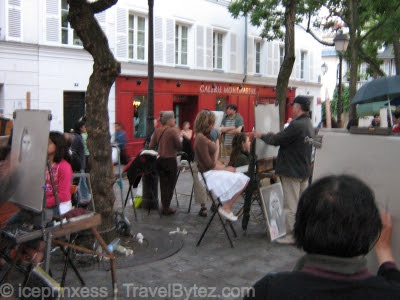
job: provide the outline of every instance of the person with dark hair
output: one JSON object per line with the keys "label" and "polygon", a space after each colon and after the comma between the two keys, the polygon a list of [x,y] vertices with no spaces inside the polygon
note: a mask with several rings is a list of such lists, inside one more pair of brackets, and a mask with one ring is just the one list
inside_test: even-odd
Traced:
{"label": "person with dark hair", "polygon": [[176,126],[174,112],[172,111],[163,111],[160,119],[162,127],[155,130],[149,145],[150,149],[157,149],[160,156],[158,159],[157,165],[160,181],[160,187],[162,207],[162,213],[165,215],[175,214],[176,210],[170,207],[170,205],[173,195],[177,178],[177,173],[178,169],[177,162],[177,152],[182,149],[182,144],[180,138],[180,134]]}
{"label": "person with dark hair", "polygon": [[395,111],[393,115],[393,121],[395,125],[393,126],[392,131],[394,133],[400,133],[400,111]]}
{"label": "person with dark hair", "polygon": [[[61,132],[51,131],[49,135],[49,142],[47,154],[56,187],[60,205],[59,209],[61,215],[72,208],[70,189],[72,182],[72,169],[70,163],[70,157],[68,153],[67,143],[64,136]],[[46,209],[53,209],[53,214],[58,214],[55,197],[53,191],[51,183],[49,170],[46,168]]]}
{"label": "person with dark hair", "polygon": [[[72,155],[78,157],[80,162],[80,173],[85,173],[86,161],[84,146],[84,144],[82,136],[82,132],[86,132],[86,126],[85,122],[82,117],[78,122],[75,123],[72,141],[71,146]],[[91,199],[91,195],[89,192],[88,186],[85,177],[80,177],[78,185],[78,190],[80,197],[80,201],[83,203],[88,203]]]}
{"label": "person with dark hair", "polygon": [[238,167],[246,165],[248,165],[250,160],[249,156],[251,143],[248,135],[244,133],[240,133],[235,135],[232,141],[232,150],[229,163],[228,164],[229,166]]}
{"label": "person with dark hair", "polygon": [[371,122],[370,128],[371,127],[380,127],[380,123],[381,119],[380,114],[376,113],[375,115],[374,113],[374,117],[372,121]]}
{"label": "person with dark hair", "polygon": [[287,235],[277,240],[278,243],[293,244],[294,241],[292,232],[297,208],[298,199],[307,186],[311,172],[312,145],[304,142],[305,137],[313,138],[315,132],[309,116],[310,106],[310,99],[305,96],[297,96],[294,100],[292,104],[294,118],[286,129],[276,134],[272,132],[265,134],[255,131],[253,133],[255,138],[259,138],[269,145],[280,146],[276,162],[275,173],[280,176],[284,198],[284,208],[286,216],[286,229]]}
{"label": "person with dark hair", "polygon": [[244,122],[242,117],[237,111],[237,106],[234,104],[229,104],[226,109],[226,115],[223,117],[220,128],[220,133],[224,135],[223,144],[224,146],[222,155],[226,156],[230,156],[232,145],[232,140],[235,134],[242,132],[244,129]]}
{"label": "person with dark hair", "polygon": [[[374,193],[364,182],[352,176],[344,175],[324,177],[314,183],[305,190],[299,201],[294,230],[294,235],[297,247],[303,249],[306,253],[298,262],[295,268],[292,272],[269,274],[256,283],[253,289],[244,299],[400,299],[400,272],[395,265],[390,244],[391,234],[391,216],[386,212],[382,212],[380,217],[375,201]],[[365,256],[374,246],[379,264],[378,276],[374,276],[367,269]]]}
{"label": "person with dark hair", "polygon": [[210,133],[215,124],[215,114],[208,110],[203,110],[198,113],[195,122],[195,131],[196,135],[194,145],[194,149],[199,171],[203,173],[208,189],[213,192],[214,195],[219,198],[222,204],[219,208],[219,213],[225,218],[231,221],[236,221],[237,217],[232,213],[232,207],[234,203],[247,186],[249,179],[250,178],[241,173],[236,173],[236,169],[231,166],[226,166],[219,162],[216,157],[217,145],[210,139]]}

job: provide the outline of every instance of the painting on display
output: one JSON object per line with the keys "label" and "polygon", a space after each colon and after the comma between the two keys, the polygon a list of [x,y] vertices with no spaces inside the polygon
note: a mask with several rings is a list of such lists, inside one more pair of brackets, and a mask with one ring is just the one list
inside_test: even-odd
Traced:
{"label": "painting on display", "polygon": [[285,215],[283,203],[283,194],[281,182],[266,186],[260,188],[260,192],[261,198],[264,204],[262,205],[266,221],[267,229],[268,229],[271,241],[273,241],[285,235],[286,234],[286,230]]}

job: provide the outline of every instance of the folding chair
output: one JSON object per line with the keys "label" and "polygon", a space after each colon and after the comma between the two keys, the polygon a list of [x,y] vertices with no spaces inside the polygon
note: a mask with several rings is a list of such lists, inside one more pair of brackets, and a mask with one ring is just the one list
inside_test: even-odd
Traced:
{"label": "folding chair", "polygon": [[199,246],[204,236],[208,229],[216,214],[218,214],[218,216],[225,232],[228,239],[232,248],[234,247],[232,240],[226,227],[226,224],[229,224],[235,238],[237,237],[236,231],[235,230],[231,222],[232,221],[226,220],[224,221],[223,217],[222,217],[219,212],[219,208],[223,205],[218,197],[213,197],[212,192],[209,190],[203,173],[199,171],[202,177],[203,183],[204,181],[205,188],[211,199],[216,208],[207,224],[198,241],[196,246]]}

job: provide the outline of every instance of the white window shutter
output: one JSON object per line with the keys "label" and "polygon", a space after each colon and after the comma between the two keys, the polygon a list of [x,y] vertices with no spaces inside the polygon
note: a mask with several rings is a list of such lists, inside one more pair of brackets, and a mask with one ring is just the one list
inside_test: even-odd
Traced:
{"label": "white window shutter", "polygon": [[230,54],[230,71],[232,72],[236,72],[237,70],[237,38],[235,33],[231,33],[230,38],[231,36]]}
{"label": "white window shutter", "polygon": [[17,41],[21,40],[22,36],[22,19],[21,0],[8,0],[7,15],[7,40],[17,40]]}
{"label": "white window shutter", "polygon": [[175,61],[175,23],[173,19],[167,19],[166,22],[166,64],[171,65],[173,65]]}
{"label": "white window shutter", "polygon": [[319,72],[316,70],[314,70],[314,63],[313,54],[314,53],[310,52],[308,54],[309,59],[309,63],[306,68],[308,76],[307,77],[310,82],[317,81],[315,78],[314,74],[316,74]]}
{"label": "white window shutter", "polygon": [[204,50],[205,49],[204,44],[204,27],[200,25],[197,25],[196,28],[196,64],[197,68],[202,69],[204,69],[205,63],[204,59],[205,55]]}
{"label": "white window shutter", "polygon": [[280,66],[280,47],[279,43],[273,43],[273,75],[276,76],[279,74]]}
{"label": "white window shutter", "polygon": [[211,27],[207,27],[209,28],[206,28],[206,69],[212,70],[213,68],[213,30]]}
{"label": "white window shutter", "polygon": [[116,33],[114,29],[115,27],[115,20],[116,10],[115,6],[114,6],[107,10],[106,26],[108,30],[107,31],[107,36],[110,49],[114,55],[115,57],[116,55],[116,48],[115,50],[116,44]]}
{"label": "white window shutter", "polygon": [[[267,75],[273,76],[273,43],[271,42],[267,42]],[[278,50],[279,52],[279,49]]]}
{"label": "white window shutter", "polygon": [[106,11],[102,11],[102,12],[95,14],[95,17],[101,28],[105,35],[107,36],[107,32],[106,19]]}
{"label": "white window shutter", "polygon": [[154,19],[154,60],[155,64],[163,64],[164,60],[163,59],[164,48],[163,37],[163,18],[161,17],[156,16]]}
{"label": "white window shutter", "polygon": [[254,45],[254,41],[253,37],[247,37],[247,74],[253,74],[254,72],[255,62],[254,57],[255,55],[254,50],[255,52]]}
{"label": "white window shutter", "polygon": [[118,7],[117,8],[116,33],[116,44],[116,56],[119,58],[123,59],[127,59],[128,54],[127,53],[128,44],[127,41],[128,19],[128,15],[126,9]]}
{"label": "white window shutter", "polygon": [[49,42],[60,43],[61,39],[61,20],[60,5],[60,1],[54,0],[46,0],[46,41]]}
{"label": "white window shutter", "polygon": [[297,79],[301,79],[300,76],[301,59],[301,53],[299,49],[298,49],[296,50],[295,51],[296,55],[295,64],[295,78]]}

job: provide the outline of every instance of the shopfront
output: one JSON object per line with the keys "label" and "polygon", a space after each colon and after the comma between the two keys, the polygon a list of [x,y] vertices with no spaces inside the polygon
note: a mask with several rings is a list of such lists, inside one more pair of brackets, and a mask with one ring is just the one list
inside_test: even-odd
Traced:
{"label": "shopfront", "polygon": [[[225,111],[226,106],[231,103],[237,105],[238,111],[242,116],[244,120],[245,131],[248,132],[252,130],[254,126],[254,105],[259,104],[274,103],[275,99],[275,90],[273,86],[260,86],[245,84],[196,81],[156,78],[154,81],[154,117],[158,118],[160,111],[171,110],[175,112],[177,125],[182,127],[183,122],[189,121],[192,128],[196,116],[199,111],[203,109]],[[147,78],[120,76],[116,82],[116,121],[121,122],[125,128],[127,136],[127,142],[126,151],[129,156],[136,156],[142,150],[146,134],[146,121],[147,115],[146,111],[148,84]],[[288,90],[287,97],[287,105],[292,102],[295,96],[295,89]],[[290,116],[292,110],[287,110],[287,116]]]}

